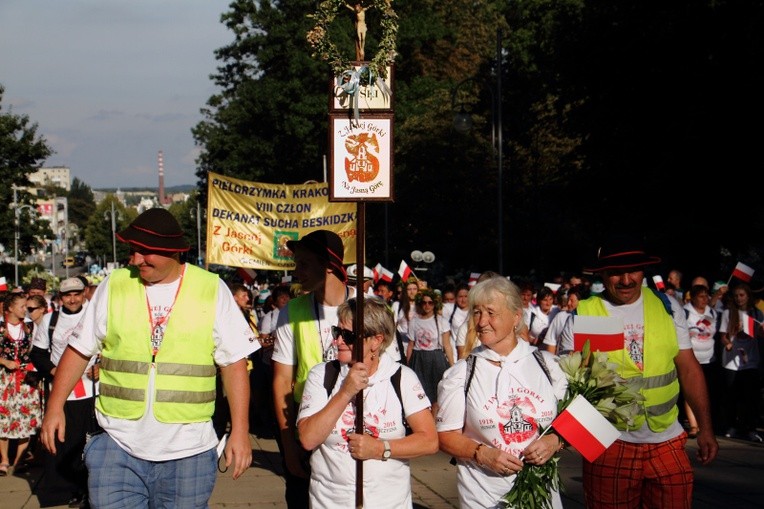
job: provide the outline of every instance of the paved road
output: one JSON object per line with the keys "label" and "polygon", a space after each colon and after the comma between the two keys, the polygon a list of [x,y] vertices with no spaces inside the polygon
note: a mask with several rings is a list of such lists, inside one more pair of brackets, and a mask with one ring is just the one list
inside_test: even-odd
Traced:
{"label": "paved road", "polygon": [[[716,509],[722,507],[746,509],[764,507],[764,445],[729,439],[720,438],[720,454],[714,464],[708,467],[696,467],[696,477],[693,509]],[[284,507],[283,499],[284,483],[280,475],[280,461],[274,440],[262,439],[252,436],[253,466],[239,479],[234,481],[228,473],[221,473],[210,503],[211,509],[274,508]],[[415,509],[447,509],[458,508],[455,467],[451,466],[446,455],[439,453],[433,456],[412,460],[412,489]],[[41,467],[35,466],[28,471],[0,479],[0,506],[4,509],[40,509],[34,490],[41,475]],[[561,475],[566,491],[563,497],[564,508],[583,508],[580,455],[572,451],[563,451],[561,463]],[[693,461],[697,449],[693,440],[686,446]],[[65,505],[53,509],[65,509]]]}

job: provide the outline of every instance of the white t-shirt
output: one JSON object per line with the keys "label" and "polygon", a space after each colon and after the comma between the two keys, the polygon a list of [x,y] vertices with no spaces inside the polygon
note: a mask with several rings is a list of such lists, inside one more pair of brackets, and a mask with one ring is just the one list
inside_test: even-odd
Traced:
{"label": "white t-shirt", "polygon": [[[355,461],[349,453],[346,435],[355,429],[355,405],[353,400],[347,406],[327,438],[311,455],[310,503],[312,509],[346,507],[355,507]],[[370,377],[369,386],[364,392],[364,425],[370,436],[391,440],[405,437],[401,404],[389,379],[400,366],[386,353],[381,356],[378,370]],[[409,461],[392,458],[387,461],[371,460],[364,461],[364,508],[397,508],[412,507]],[[326,363],[321,363],[311,369],[306,382],[297,421],[315,414],[325,407],[329,399],[323,384]],[[401,396],[407,417],[430,407],[430,403],[415,373],[409,367],[401,366]],[[337,394],[348,373],[348,365],[341,365],[339,374],[331,395]]]}
{"label": "white t-shirt", "polygon": [[714,335],[716,332],[716,313],[707,305],[702,313],[698,312],[690,302],[683,307],[687,312],[687,318],[688,332],[691,340],[693,352],[700,364],[706,364],[710,363],[714,356]]}
{"label": "white t-shirt", "polygon": [[274,332],[276,328],[277,323],[280,312],[279,308],[275,308],[265,314],[260,323],[259,332],[262,334],[270,334]]}
{"label": "white t-shirt", "polygon": [[407,331],[410,341],[414,341],[413,350],[419,350],[430,351],[443,349],[443,334],[448,333],[449,329],[446,319],[441,315],[434,315],[428,318],[423,318],[416,315],[408,322],[408,327]]}
{"label": "white t-shirt", "polygon": [[[625,347],[635,364],[642,370],[644,356],[644,324],[643,297],[641,293],[639,299],[631,304],[616,306],[602,298],[608,316],[622,319],[624,324],[624,333]],[[657,433],[649,429],[646,421],[640,429],[632,431],[622,431],[620,439],[632,443],[660,443],[679,436],[684,430],[677,420],[663,432]],[[676,299],[669,298],[677,337],[678,349],[687,350],[692,348],[687,326],[684,309]],[[560,352],[568,352],[573,350],[573,327],[574,315],[570,315],[560,335]]]}
{"label": "white t-shirt", "polygon": [[[542,352],[553,382],[552,384],[533,355],[536,348],[524,341],[519,341],[509,356],[503,357],[481,345],[471,352],[476,358],[472,380],[465,400],[465,384],[468,376],[466,359],[462,359],[446,371],[438,387],[439,406],[436,423],[438,432],[462,430],[466,437],[517,456],[540,435],[539,428],[549,426],[557,413],[557,401],[565,395],[567,381],[553,355],[547,352]],[[512,488],[516,476],[501,476],[470,461],[457,460],[457,477],[460,506],[466,508],[501,508],[500,498]],[[554,493],[552,499],[554,509],[562,507],[559,493]],[[489,360],[501,362],[500,366],[493,365]]]}
{"label": "white t-shirt", "polygon": [[[120,419],[97,412],[98,424],[128,453],[143,460],[154,461],[163,461],[188,457],[216,447],[218,440],[211,421],[197,423],[179,424],[160,423],[154,416],[152,408],[153,401],[149,399],[144,415],[138,420]],[[226,366],[247,357],[260,346],[226,284],[220,279],[213,327],[214,351],[214,362],[220,366]],[[100,351],[107,331],[109,276],[97,288],[75,333],[70,336],[69,345],[84,355],[92,356]],[[154,320],[171,308],[181,279],[171,283],[145,286]],[[153,395],[155,371],[152,367],[147,393]]]}
{"label": "white t-shirt", "polygon": [[[551,320],[544,335],[543,344],[558,348],[558,343],[560,339],[560,334],[570,314],[570,312],[559,310]],[[562,351],[558,349],[557,352],[559,353]]]}
{"label": "white t-shirt", "polygon": [[[82,308],[79,312],[72,314],[67,313],[64,308],[61,309],[51,338],[49,334],[49,329],[52,313],[45,313],[40,325],[35,329],[32,346],[45,350],[50,349],[50,360],[56,367],[67,346],[70,333],[76,328],[89,302],[85,301]],[[97,357],[93,357],[89,362],[86,369],[81,378],[67,398],[68,401],[91,398],[98,393],[98,382],[93,383],[86,373],[95,362]]]}
{"label": "white t-shirt", "polygon": [[554,305],[547,314],[543,313],[537,305],[532,310],[532,319],[530,320],[529,335],[533,338],[543,338],[550,323],[554,317],[560,310],[560,308]]}

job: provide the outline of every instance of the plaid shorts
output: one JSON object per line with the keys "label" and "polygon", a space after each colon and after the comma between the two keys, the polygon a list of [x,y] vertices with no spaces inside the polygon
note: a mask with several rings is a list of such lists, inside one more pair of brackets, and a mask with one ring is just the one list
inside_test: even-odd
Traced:
{"label": "plaid shorts", "polygon": [[594,462],[583,461],[584,494],[587,508],[597,509],[614,508],[625,509],[630,508],[691,509],[692,503],[693,471],[685,449],[687,437],[686,432],[678,437],[658,444],[636,444],[618,440],[613,444]]}

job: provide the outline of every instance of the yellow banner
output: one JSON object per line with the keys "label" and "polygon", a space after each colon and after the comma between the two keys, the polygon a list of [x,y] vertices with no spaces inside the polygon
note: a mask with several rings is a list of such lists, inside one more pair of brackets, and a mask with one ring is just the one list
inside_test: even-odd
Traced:
{"label": "yellow banner", "polygon": [[356,262],[356,203],[329,203],[328,183],[293,185],[266,184],[237,179],[213,173],[208,174],[207,263],[265,270],[294,270],[293,255],[286,246],[287,240],[296,240],[313,230],[322,229],[333,231],[342,238],[345,250],[344,263],[349,264]]}

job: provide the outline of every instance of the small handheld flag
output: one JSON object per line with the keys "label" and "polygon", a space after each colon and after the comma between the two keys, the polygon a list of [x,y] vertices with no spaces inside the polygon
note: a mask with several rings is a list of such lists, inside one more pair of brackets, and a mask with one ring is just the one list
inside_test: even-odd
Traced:
{"label": "small handheld flag", "polygon": [[733,272],[732,277],[735,277],[747,283],[751,281],[755,270],[741,262],[738,262]]}
{"label": "small handheld flag", "polygon": [[574,319],[573,331],[574,337],[574,351],[581,351],[586,341],[589,340],[592,352],[597,351],[606,352],[624,349],[624,331],[622,319],[611,317],[589,316],[576,315]]}
{"label": "small handheld flag", "polygon": [[412,269],[408,265],[403,259],[399,267],[398,273],[402,281],[406,281],[412,276],[417,277],[413,273]]}
{"label": "small handheld flag", "polygon": [[552,422],[551,426],[589,462],[593,462],[620,436],[620,432],[603,416],[598,412],[594,406],[579,393],[563,412]]}
{"label": "small handheld flag", "polygon": [[652,277],[656,288],[661,292],[665,291],[665,285],[663,280],[661,276],[660,275],[656,275]]}
{"label": "small handheld flag", "polygon": [[380,276],[383,281],[392,282],[394,277],[394,273],[386,268],[382,267],[381,270],[381,274]]}
{"label": "small handheld flag", "polygon": [[472,274],[471,272],[468,282],[468,287],[472,287],[476,285],[481,274],[482,273],[477,273],[473,272]]}
{"label": "small handheld flag", "polygon": [[756,338],[755,332],[756,320],[751,316],[746,313],[742,321],[742,332],[752,338]]}

